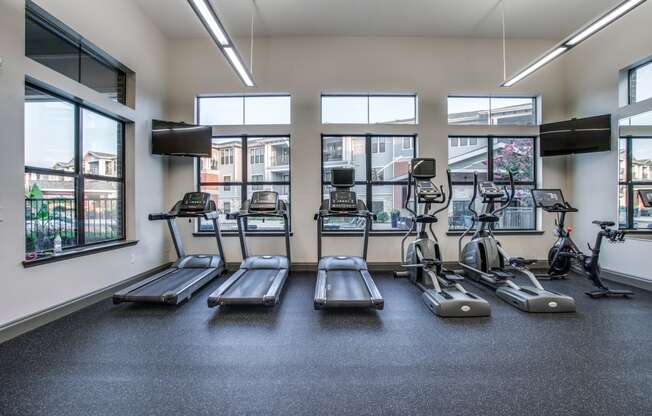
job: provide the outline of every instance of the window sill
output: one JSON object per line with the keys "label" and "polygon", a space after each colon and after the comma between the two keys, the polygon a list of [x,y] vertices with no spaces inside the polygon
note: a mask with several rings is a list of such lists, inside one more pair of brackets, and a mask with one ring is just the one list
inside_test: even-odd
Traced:
{"label": "window sill", "polygon": [[[246,237],[281,237],[285,236],[285,232],[265,232],[257,231],[251,232],[246,233]],[[211,232],[194,232],[192,237],[210,237],[214,238],[215,234]],[[228,231],[230,232],[222,232],[221,235],[223,237],[237,237],[239,236],[238,232]],[[290,232],[290,236],[293,236],[293,232]]]}
{"label": "window sill", "polygon": [[31,260],[24,260],[22,263],[25,268],[36,267],[34,266],[62,261],[69,259],[118,249],[130,246],[136,245],[139,240],[121,240],[112,242],[72,249],[65,250],[63,253],[56,255],[52,255]]}
{"label": "window sill", "polygon": [[[343,231],[322,231],[322,237],[361,237],[365,234],[363,232]],[[400,237],[405,236],[406,232],[404,231],[371,231],[369,234],[370,237]],[[411,232],[410,235],[415,236],[417,232]]]}
{"label": "window sill", "polygon": [[[507,236],[514,235],[543,235],[546,231],[536,230],[497,230],[492,232],[495,235],[503,235]],[[466,231],[460,231],[454,230],[452,231],[447,231],[446,234],[448,236],[460,236]],[[471,235],[477,230],[471,230],[468,235]]]}

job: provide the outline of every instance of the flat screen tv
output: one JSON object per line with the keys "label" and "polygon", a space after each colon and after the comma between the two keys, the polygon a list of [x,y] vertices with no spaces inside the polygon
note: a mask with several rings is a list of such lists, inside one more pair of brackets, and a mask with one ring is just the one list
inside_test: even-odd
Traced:
{"label": "flat screen tv", "polygon": [[542,156],[551,156],[606,151],[611,150],[611,115],[602,115],[593,117],[571,120],[560,122],[544,124],[540,126],[540,144]]}
{"label": "flat screen tv", "polygon": [[157,120],[152,120],[152,153],[156,154],[178,156],[203,157],[210,157],[212,145],[212,128],[208,126],[199,126],[185,123],[169,122]]}

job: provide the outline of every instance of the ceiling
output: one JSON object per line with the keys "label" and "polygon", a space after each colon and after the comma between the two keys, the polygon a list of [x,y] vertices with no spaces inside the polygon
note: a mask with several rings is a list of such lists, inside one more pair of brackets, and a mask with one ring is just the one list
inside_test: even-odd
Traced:
{"label": "ceiling", "polygon": [[[443,37],[501,37],[501,0],[210,0],[231,36],[249,36],[251,15],[254,10],[255,36],[317,35],[348,36],[420,36]],[[504,6],[506,18],[507,36],[514,38],[541,38],[559,40],[571,33],[597,15],[619,3],[622,0],[505,0]],[[206,36],[205,30],[199,23],[186,0],[135,0],[167,37],[174,39],[193,38]]]}

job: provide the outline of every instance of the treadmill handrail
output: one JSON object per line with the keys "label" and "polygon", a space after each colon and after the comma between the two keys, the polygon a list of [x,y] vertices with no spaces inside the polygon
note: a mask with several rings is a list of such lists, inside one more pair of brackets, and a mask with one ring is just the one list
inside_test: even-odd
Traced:
{"label": "treadmill handrail", "polygon": [[291,270],[291,258],[290,235],[289,227],[290,225],[285,203],[283,201],[279,201],[279,206],[281,208],[277,211],[266,211],[252,212],[247,210],[239,211],[232,215],[231,218],[235,218],[237,222],[239,239],[240,241],[242,258],[244,260],[250,256],[247,249],[246,238],[247,231],[243,225],[243,221],[245,218],[268,217],[279,217],[283,219],[284,225],[284,234],[286,254],[288,262],[288,266]]}

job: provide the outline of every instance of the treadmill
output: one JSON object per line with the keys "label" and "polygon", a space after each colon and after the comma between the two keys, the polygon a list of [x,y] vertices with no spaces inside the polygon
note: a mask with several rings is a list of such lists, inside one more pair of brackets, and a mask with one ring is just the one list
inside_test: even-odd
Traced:
{"label": "treadmill", "polygon": [[[331,174],[331,186],[330,199],[323,201],[319,211],[315,216],[317,223],[319,264],[314,299],[314,309],[337,308],[366,308],[383,309],[384,301],[369,272],[366,261],[369,232],[371,220],[374,216],[367,208],[364,202],[358,199],[353,189],[355,182],[355,170],[351,168],[333,168]],[[352,256],[330,256],[322,257],[322,227],[325,218],[360,218],[364,220],[364,241],[362,257]]]}
{"label": "treadmill", "polygon": [[[278,193],[273,191],[254,191],[250,200],[245,201],[240,211],[234,215],[237,222],[243,260],[238,271],[227,280],[214,292],[208,297],[208,306],[212,307],[220,305],[256,305],[273,306],[278,303],[290,269],[290,247],[289,222],[286,203],[279,199]],[[275,217],[283,219],[284,229],[286,256],[249,256],[246,241],[246,223],[249,218],[260,218],[264,220],[270,217]]]}
{"label": "treadmill", "polygon": [[[174,245],[178,259],[172,266],[164,271],[138,282],[114,294],[113,299],[114,304],[126,302],[159,303],[177,305],[189,299],[193,293],[215,278],[221,275],[225,269],[224,255],[218,221],[218,214],[215,203],[210,198],[210,194],[201,192],[193,192],[185,194],[182,200],[177,202],[168,213],[149,214],[149,221],[166,220]],[[212,222],[217,244],[219,255],[186,255],[183,246],[176,224],[176,218],[203,218]]]}

